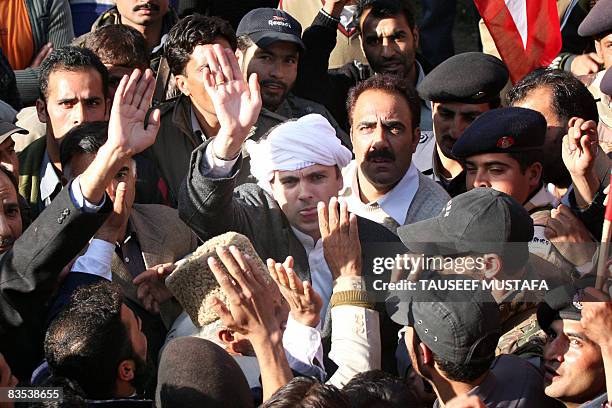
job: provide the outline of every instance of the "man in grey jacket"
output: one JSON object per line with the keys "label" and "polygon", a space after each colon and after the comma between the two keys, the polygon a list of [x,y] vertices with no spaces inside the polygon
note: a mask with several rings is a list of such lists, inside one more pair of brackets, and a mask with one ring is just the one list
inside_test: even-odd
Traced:
{"label": "man in grey jacket", "polygon": [[[257,119],[261,103],[256,75],[250,76],[248,85],[243,77],[234,54],[216,44],[204,51],[208,65],[204,70],[204,82],[207,93],[211,96],[221,127],[216,137],[205,142],[194,151],[187,176],[179,197],[179,215],[204,241],[228,231],[235,231],[248,236],[260,257],[282,261],[291,255],[294,259],[294,270],[301,280],[309,280],[325,301],[321,316],[325,318],[334,280],[339,274],[331,261],[325,257],[319,227],[317,203],[333,201],[342,185],[340,169],[350,162],[351,152],[341,145],[332,127],[322,116],[313,114],[281,125],[271,132],[264,144],[247,145],[251,158],[251,171],[259,181],[259,185],[245,184],[235,188],[242,161],[241,151],[252,125]],[[375,223],[357,216],[360,241],[363,245],[364,273],[367,275],[368,243],[397,242],[397,237]],[[393,356],[385,360],[383,355],[383,368],[394,366]],[[329,319],[325,319],[323,334],[329,333]],[[385,351],[394,347],[383,347]]]}
{"label": "man in grey jacket", "polygon": [[408,224],[436,216],[448,201],[450,197],[437,183],[420,173],[412,162],[412,157],[420,138],[419,120],[420,112],[420,100],[413,87],[406,81],[395,76],[377,75],[359,83],[349,93],[348,105],[351,130],[351,138],[355,159],[344,170],[344,187],[340,195],[342,201],[346,202],[350,211],[383,225],[395,233],[398,226]]}

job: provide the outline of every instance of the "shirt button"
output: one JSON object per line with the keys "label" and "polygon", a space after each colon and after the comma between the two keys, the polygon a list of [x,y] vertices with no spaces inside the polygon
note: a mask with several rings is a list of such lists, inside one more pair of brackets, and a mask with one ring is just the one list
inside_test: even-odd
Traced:
{"label": "shirt button", "polygon": [[125,257],[124,260],[126,263],[129,263],[130,261],[129,257]]}

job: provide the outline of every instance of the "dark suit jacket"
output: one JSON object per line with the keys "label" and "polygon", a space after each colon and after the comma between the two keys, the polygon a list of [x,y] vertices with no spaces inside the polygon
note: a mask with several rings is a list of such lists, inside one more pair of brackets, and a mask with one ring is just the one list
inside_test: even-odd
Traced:
{"label": "dark suit jacket", "polygon": [[31,371],[41,359],[47,303],[56,283],[59,274],[63,267],[75,257],[102,224],[112,209],[109,198],[99,213],[86,213],[76,208],[70,197],[69,188],[65,188],[42,214],[23,234],[15,243],[12,249],[0,256],[0,351],[5,357],[13,372],[23,381],[28,380]]}
{"label": "dark suit jacket", "polygon": [[[179,215],[196,233],[204,241],[229,231],[239,232],[249,238],[258,254],[263,259],[271,258],[277,260],[283,260],[290,255],[294,257],[294,269],[302,280],[311,279],[306,251],[294,233],[286,217],[273,197],[255,184],[244,184],[234,189],[236,176],[240,168],[240,159],[233,168],[230,177],[217,179],[204,177],[200,170],[207,142],[196,149],[193,153],[188,174],[183,184],[179,197]],[[364,264],[364,276],[370,273],[366,268],[372,262],[367,260],[374,257],[367,244],[399,242],[399,238],[384,227],[372,221],[358,217],[358,226]],[[382,365],[395,367],[393,355],[397,340],[397,331],[386,316],[385,307],[380,307],[381,319],[383,350],[387,350],[386,341],[390,342],[391,357]],[[330,325],[326,323],[323,333],[324,337],[329,337]],[[395,334],[389,333],[395,330]]]}

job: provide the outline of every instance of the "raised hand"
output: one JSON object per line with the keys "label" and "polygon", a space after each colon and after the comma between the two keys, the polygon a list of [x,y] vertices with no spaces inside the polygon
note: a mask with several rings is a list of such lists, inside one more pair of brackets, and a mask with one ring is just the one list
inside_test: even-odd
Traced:
{"label": "raised hand", "polygon": [[245,140],[258,117],[262,104],[257,76],[256,74],[252,74],[247,82],[244,78],[235,55],[230,49],[223,49],[219,44],[215,44],[211,47],[207,47],[204,52],[208,64],[203,71],[205,89],[213,102],[220,126],[220,130],[214,141],[213,149],[217,156],[223,158],[232,158],[238,155]]}
{"label": "raised hand", "polygon": [[127,204],[127,183],[121,182],[117,184],[115,199],[113,203],[113,211],[96,233],[94,237],[108,242],[114,245],[124,237],[119,235],[124,232],[129,218],[130,210]]}
{"label": "raised hand", "polygon": [[572,175],[583,176],[592,169],[594,163],[598,140],[597,133],[597,124],[593,121],[586,121],[583,119],[574,117],[570,119],[568,133],[563,140],[563,144],[562,155],[564,164]]}
{"label": "raised hand", "polygon": [[120,148],[123,153],[130,156],[141,152],[154,143],[160,124],[160,109],[153,110],[149,117],[148,122],[145,129],[145,121],[150,105],[155,86],[155,79],[151,70],[147,69],[143,74],[139,69],[135,69],[129,78],[125,75],[120,82],[116,92],[111,110],[108,134],[108,141],[114,148]]}
{"label": "raised hand", "polygon": [[276,262],[272,259],[267,259],[267,264],[268,270],[272,278],[277,285],[282,295],[286,300],[290,307],[290,313],[293,319],[304,325],[316,328],[320,321],[320,314],[323,304],[321,296],[314,290],[310,282],[306,281],[302,283],[293,269],[293,258],[289,256],[284,263]]}
{"label": "raised hand", "polygon": [[267,285],[261,274],[256,272],[257,264],[247,255],[242,253],[238,248],[232,246],[228,249],[222,246],[215,248],[222,265],[213,257],[209,258],[207,262],[222,290],[226,295],[230,304],[229,310],[222,301],[217,298],[213,298],[209,305],[219,316],[226,327],[245,336],[254,343],[261,341],[267,341],[273,338],[279,342],[282,337],[281,322],[279,322],[274,314],[274,308],[273,297],[269,292],[271,286]]}
{"label": "raised hand", "polygon": [[357,224],[357,217],[353,214],[349,214],[347,204],[343,202],[339,204],[336,197],[332,197],[329,204],[329,210],[324,202],[318,202],[318,218],[325,259],[332,273],[333,278],[335,279],[341,276],[361,276],[362,269],[361,248]]}
{"label": "raised hand", "polygon": [[165,284],[165,279],[177,266],[172,263],[164,263],[147,269],[134,278],[133,283],[138,286],[137,292],[137,296],[147,311],[151,313],[158,314],[160,310],[158,306],[174,297]]}
{"label": "raised hand", "polygon": [[597,152],[598,137],[597,130],[597,124],[593,121],[585,121],[579,118],[573,117],[568,122],[568,134],[563,138],[562,155],[563,162],[570,173],[574,187],[577,204],[582,207],[591,204],[599,187],[600,183],[594,171],[594,165]]}

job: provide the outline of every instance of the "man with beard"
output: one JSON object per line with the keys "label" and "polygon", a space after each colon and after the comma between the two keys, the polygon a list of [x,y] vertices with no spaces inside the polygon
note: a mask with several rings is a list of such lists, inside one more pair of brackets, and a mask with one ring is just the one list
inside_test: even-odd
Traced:
{"label": "man with beard", "polygon": [[419,85],[417,89],[421,98],[431,101],[432,107],[433,132],[422,133],[414,155],[414,163],[421,172],[441,184],[448,193],[453,197],[465,191],[465,173],[462,165],[452,154],[453,145],[461,136],[466,128],[481,114],[500,105],[500,92],[508,81],[508,72],[502,61],[493,56],[477,52],[470,52],[453,56],[432,70]]}
{"label": "man with beard", "polygon": [[420,173],[412,163],[412,155],[419,139],[420,131],[417,120],[420,112],[420,101],[414,89],[407,81],[391,75],[376,75],[358,84],[350,90],[348,104],[351,127],[351,136],[355,158],[344,170],[344,187],[340,194],[341,199],[347,202],[350,211],[383,225],[395,233],[398,226],[412,223],[437,216],[450,197],[442,188],[433,181]]}
{"label": "man with beard", "polygon": [[17,192],[18,188],[16,178],[5,166],[0,164],[0,254],[8,251],[12,246],[15,240],[21,236],[23,228],[21,213]]}
{"label": "man with beard", "polygon": [[150,67],[156,71],[163,52],[163,47],[169,31],[178,19],[176,14],[172,7],[169,6],[169,0],[116,0],[116,6],[103,13],[92,25],[91,31],[94,31],[101,27],[112,24],[124,24],[133,27],[142,34],[146,41],[147,47],[151,55]]}
{"label": "man with beard", "polygon": [[[304,33],[303,38],[307,52],[304,56],[295,91],[299,95],[325,105],[344,128],[348,130],[348,114],[346,106],[347,95],[351,87],[375,74],[392,74],[405,79],[414,87],[425,78],[425,70],[416,57],[419,35],[415,20],[415,13],[411,2],[403,0],[359,0],[354,18],[360,35],[361,45],[369,66],[357,61],[350,62],[339,68],[328,70],[329,57],[336,44],[336,33],[343,8],[347,0],[326,2],[315,18],[313,24]],[[428,102],[421,101],[420,129],[431,130],[431,113]]]}
{"label": "man with beard", "polygon": [[76,381],[90,399],[100,399],[129,398],[142,392],[153,372],[151,366],[147,364],[147,339],[142,330],[142,322],[125,303],[121,290],[117,285],[109,282],[100,283],[79,288],[73,294],[70,302],[51,324],[45,338],[45,357],[53,376],[65,377]]}
{"label": "man with beard", "polygon": [[298,74],[298,64],[301,56],[304,52],[304,45],[301,39],[301,24],[285,11],[269,8],[260,8],[251,11],[243,17],[237,30],[238,58],[245,78],[256,72],[259,81],[264,112],[271,111],[285,119],[299,118],[307,114],[317,113],[325,117],[336,130],[337,135],[346,146],[350,147],[348,136],[338,125],[335,120],[325,107],[317,103],[297,97],[291,93]]}
{"label": "man with beard", "polygon": [[[156,143],[146,152],[157,166],[169,189],[168,194],[170,204],[176,207],[181,185],[189,169],[189,161],[193,151],[218,133],[220,125],[211,96],[204,86],[203,70],[208,64],[205,54],[216,44],[233,51],[237,49],[237,39],[230,24],[216,17],[193,15],[180,20],[170,33],[165,48],[170,71],[175,77],[177,87],[182,94],[160,105],[162,113],[162,124]],[[268,109],[262,109],[249,133],[249,140],[259,140],[272,128],[287,120],[313,112],[326,113],[323,107],[301,100],[296,105],[282,95],[285,89],[289,90],[297,71],[297,50],[301,48],[300,28],[288,14],[271,9],[257,9],[243,19],[243,29],[254,37],[252,42],[245,33],[242,43],[251,42],[266,45],[265,50],[254,44],[243,54],[239,51],[244,69],[244,76],[255,73],[263,76],[262,86],[273,81],[277,86],[268,87],[271,91],[263,91],[265,96],[264,103]],[[238,176],[238,184],[255,181],[250,172],[250,160],[244,150],[245,160]],[[271,57],[270,51],[279,48],[289,50],[289,55]],[[262,12],[264,20],[259,22],[248,16],[261,16]],[[276,21],[281,24],[269,25],[267,21]],[[331,119],[329,112],[324,114]]]}

